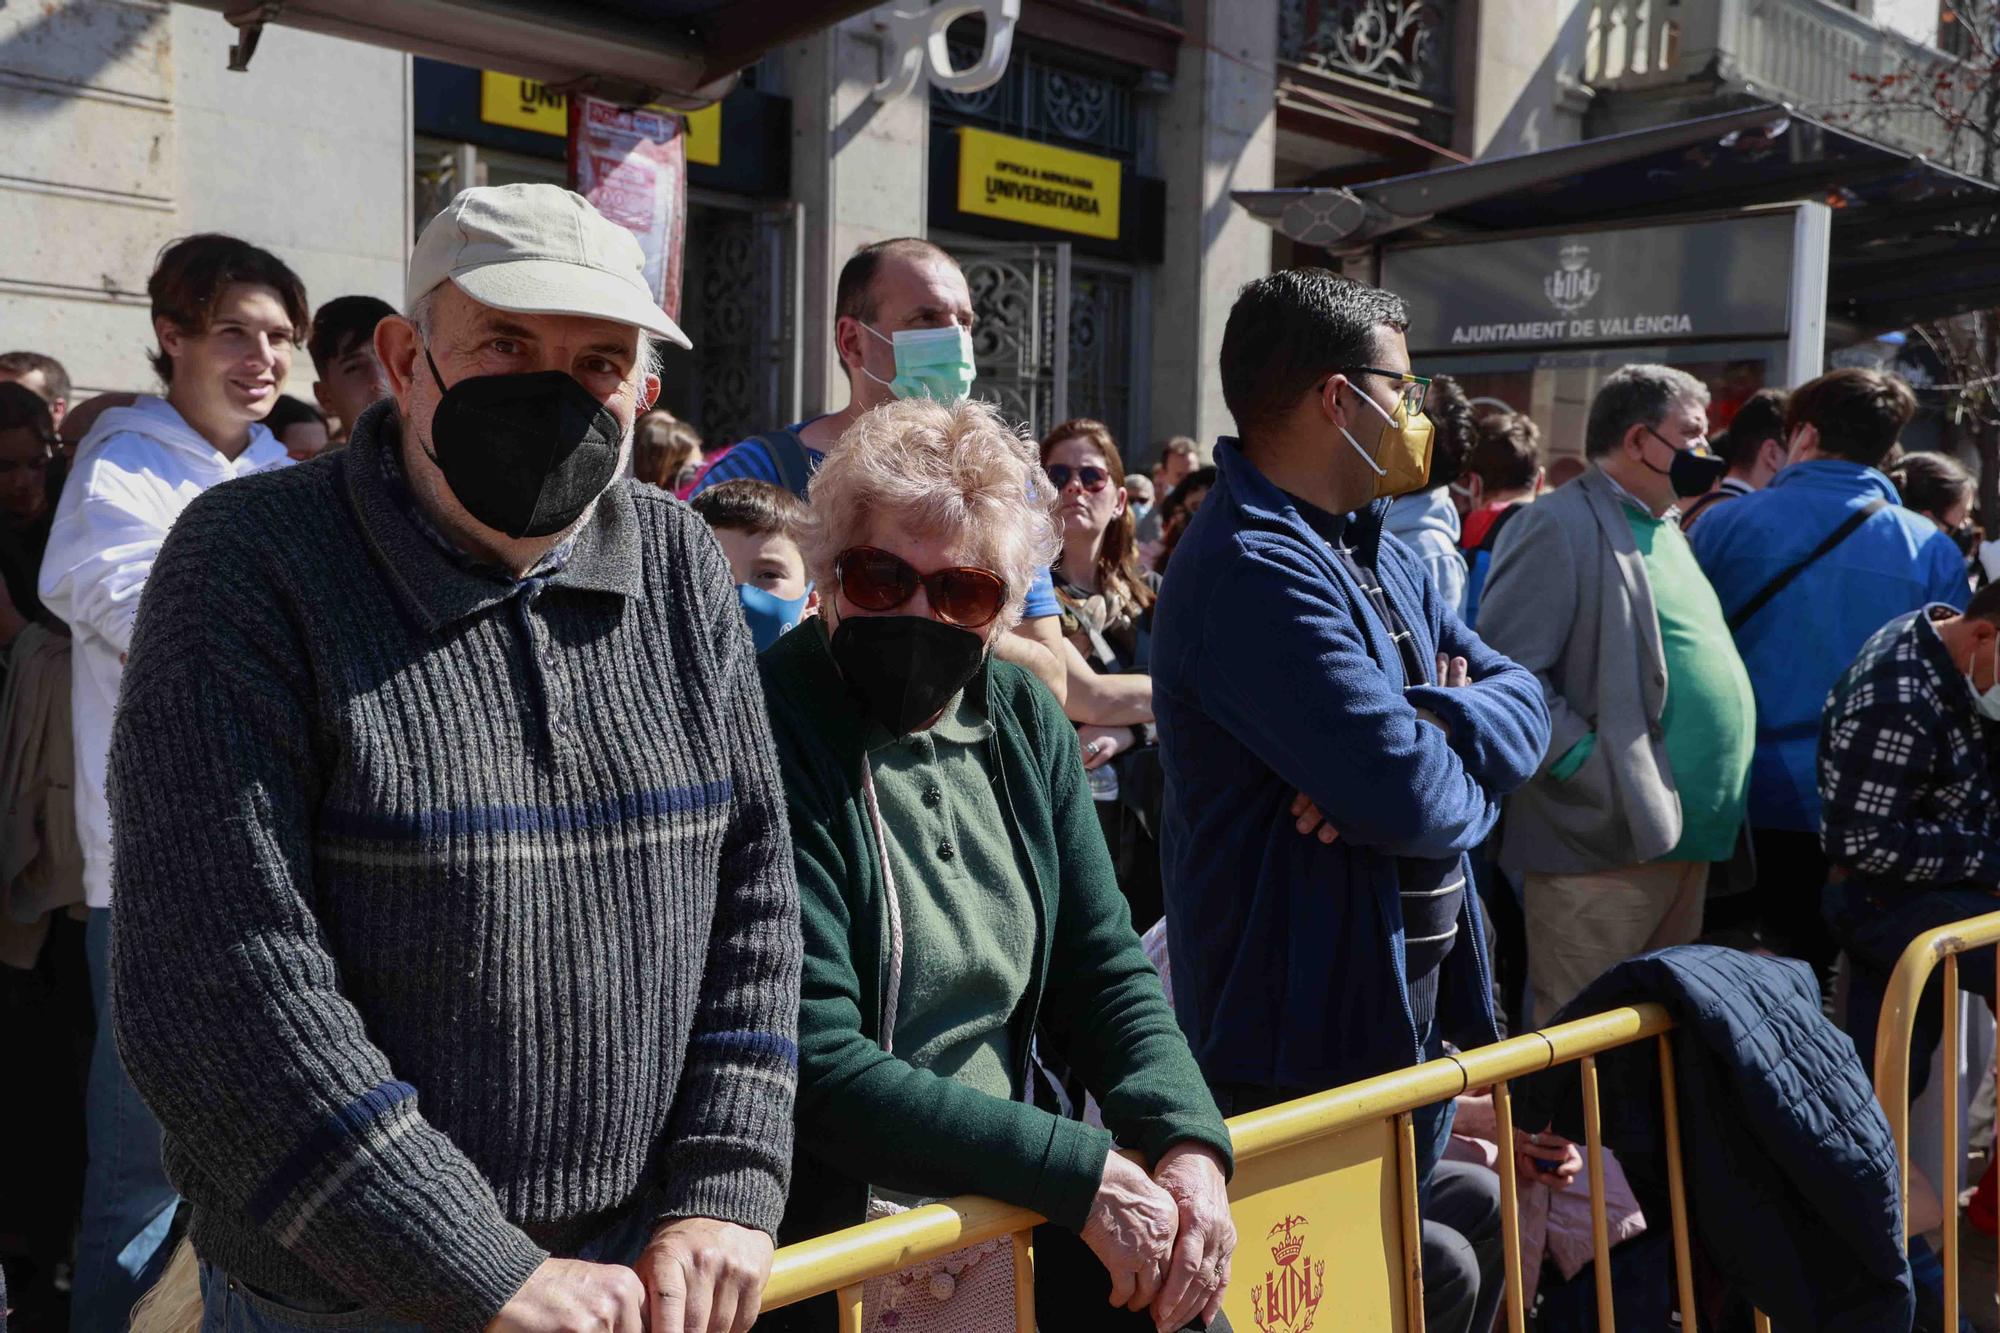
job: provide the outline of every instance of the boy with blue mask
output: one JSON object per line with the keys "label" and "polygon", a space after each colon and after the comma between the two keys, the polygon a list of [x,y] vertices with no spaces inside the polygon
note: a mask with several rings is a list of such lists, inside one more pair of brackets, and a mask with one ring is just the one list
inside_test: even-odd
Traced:
{"label": "boy with blue mask", "polygon": [[781,486],[740,478],[708,489],[690,502],[713,531],[731,567],[741,605],[757,651],[761,653],[817,609],[817,596],[806,573],[798,538],[808,515],[807,505]]}

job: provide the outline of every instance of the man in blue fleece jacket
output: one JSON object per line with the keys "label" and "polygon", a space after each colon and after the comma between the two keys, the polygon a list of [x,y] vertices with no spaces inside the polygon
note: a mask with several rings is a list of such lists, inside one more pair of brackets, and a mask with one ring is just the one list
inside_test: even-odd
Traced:
{"label": "man in blue fleece jacket", "polygon": [[[1278,272],[1245,287],[1228,319],[1220,359],[1225,399],[1242,435],[1218,443],[1219,482],[1184,536],[1156,613],[1153,678],[1167,788],[1162,837],[1169,937],[1179,1015],[1227,1115],[1419,1062],[1445,1038],[1471,1046],[1497,1037],[1476,895],[1465,891],[1465,856],[1489,835],[1504,796],[1535,773],[1548,740],[1549,718],[1535,677],[1485,646],[1442,601],[1411,550],[1383,532],[1382,470],[1396,461],[1415,416],[1402,300],[1317,268]],[[1301,793],[1323,816],[1332,835],[1300,837],[1293,809]]]}

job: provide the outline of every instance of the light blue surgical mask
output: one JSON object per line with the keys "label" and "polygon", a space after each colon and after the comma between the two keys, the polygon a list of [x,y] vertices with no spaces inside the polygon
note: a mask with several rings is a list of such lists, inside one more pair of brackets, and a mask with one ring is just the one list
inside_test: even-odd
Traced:
{"label": "light blue surgical mask", "polygon": [[800,622],[811,593],[811,588],[797,598],[788,599],[779,597],[767,590],[752,584],[737,584],[739,601],[752,634],[756,651],[761,653]]}
{"label": "light blue surgical mask", "polygon": [[890,389],[899,399],[925,396],[949,404],[967,396],[976,376],[969,330],[955,323],[941,327],[899,330],[891,337],[866,324],[861,325],[873,336],[892,345],[895,355],[896,374],[893,380],[885,380],[861,366],[863,374]]}
{"label": "light blue surgical mask", "polygon": [[1973,694],[1975,707],[1978,712],[1989,720],[2000,721],[2000,638],[1996,638],[1994,645],[1995,655],[1995,682],[1992,687],[1982,692],[1976,684],[1972,671],[1968,669],[1965,674],[1968,686]]}

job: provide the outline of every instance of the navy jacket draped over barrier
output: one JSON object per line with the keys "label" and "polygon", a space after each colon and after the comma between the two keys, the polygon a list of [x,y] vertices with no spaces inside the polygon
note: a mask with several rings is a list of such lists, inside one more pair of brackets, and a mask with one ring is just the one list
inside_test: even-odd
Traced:
{"label": "navy jacket draped over barrier", "polygon": [[[1891,1333],[1911,1327],[1914,1293],[1903,1249],[1896,1157],[1888,1125],[1850,1039],[1822,1015],[1817,984],[1807,964],[1707,946],[1684,946],[1640,956],[1611,969],[1557,1016],[1559,1022],[1649,1000],[1666,1006],[1678,1025],[1672,1035],[1691,1233],[1698,1254],[1726,1288],[1764,1310],[1780,1333]],[[1599,1056],[1604,1141],[1616,1152],[1655,1227],[1667,1226],[1664,1118],[1655,1043],[1643,1042]],[[1516,1123],[1523,1127],[1547,1125],[1581,1143],[1584,1138],[1578,1064],[1569,1064],[1527,1080],[1517,1089]]]}

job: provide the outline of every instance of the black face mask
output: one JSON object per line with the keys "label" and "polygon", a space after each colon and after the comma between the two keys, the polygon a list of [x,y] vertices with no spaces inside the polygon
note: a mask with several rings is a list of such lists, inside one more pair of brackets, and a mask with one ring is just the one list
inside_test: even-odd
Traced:
{"label": "black face mask", "polygon": [[1948,533],[1963,555],[1969,562],[1976,557],[1982,538],[1981,530],[1974,524],[1969,521]]}
{"label": "black face mask", "polygon": [[554,370],[524,374],[472,376],[446,388],[426,346],[426,360],[442,394],[432,416],[430,459],[438,466],[456,499],[476,521],[513,539],[548,536],[574,523],[616,475],[623,432],[617,418],[570,374]]}
{"label": "black face mask", "polygon": [[1649,469],[1667,477],[1676,495],[1684,500],[1708,493],[1729,469],[1727,461],[1715,455],[1676,448],[1656,432],[1647,427],[1649,433],[1672,451],[1671,463],[1667,469],[1656,468],[1641,453],[1641,460]]}
{"label": "black face mask", "polygon": [[977,672],[986,655],[984,639],[972,631],[924,616],[854,616],[842,619],[829,641],[836,665],[864,711],[895,736],[905,736],[932,721]]}

